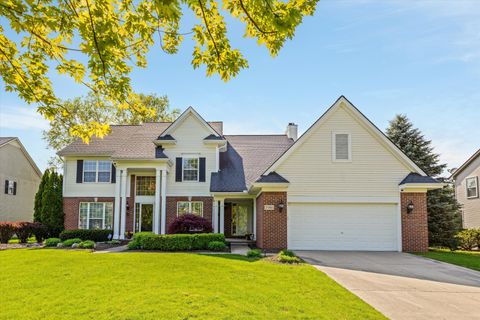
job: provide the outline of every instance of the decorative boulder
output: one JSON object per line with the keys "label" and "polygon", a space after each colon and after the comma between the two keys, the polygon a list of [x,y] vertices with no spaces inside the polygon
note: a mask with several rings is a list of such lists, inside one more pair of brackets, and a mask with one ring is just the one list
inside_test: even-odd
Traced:
{"label": "decorative boulder", "polygon": [[78,248],[79,247],[79,243],[74,243],[72,246],[72,248]]}
{"label": "decorative boulder", "polygon": [[62,244],[61,242],[57,244],[57,247],[60,248],[64,247],[63,242]]}

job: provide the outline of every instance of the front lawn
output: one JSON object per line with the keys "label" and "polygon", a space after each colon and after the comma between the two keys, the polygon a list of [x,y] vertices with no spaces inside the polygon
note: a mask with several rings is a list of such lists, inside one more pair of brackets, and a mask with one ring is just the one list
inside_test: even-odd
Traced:
{"label": "front lawn", "polygon": [[5,319],[199,319],[239,319],[248,318],[281,319],[384,319],[381,314],[322,273],[308,265],[283,265],[267,261],[254,261],[240,256],[224,255],[205,255],[174,253],[125,253],[95,254],[88,252],[52,249],[20,249],[0,251],[0,287],[2,294],[0,318]]}
{"label": "front lawn", "polygon": [[451,251],[448,249],[431,249],[426,253],[421,253],[420,255],[433,259],[457,265],[461,266],[475,270],[480,271],[480,251]]}

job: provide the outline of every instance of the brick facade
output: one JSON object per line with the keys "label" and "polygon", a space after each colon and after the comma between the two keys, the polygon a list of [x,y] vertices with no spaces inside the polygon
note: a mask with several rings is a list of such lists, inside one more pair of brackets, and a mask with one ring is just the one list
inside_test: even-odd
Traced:
{"label": "brick facade", "polygon": [[[424,252],[428,251],[428,233],[427,200],[427,193],[401,193],[401,209],[402,231],[402,247],[404,252]],[[412,201],[414,208],[413,212],[407,214],[407,206],[410,202]]]}
{"label": "brick facade", "polygon": [[191,197],[191,200],[189,200],[189,197],[170,197],[166,196],[166,232],[168,233],[169,226],[174,220],[177,216],[177,201],[203,201],[203,217],[207,219],[208,221],[212,222],[213,198],[214,197]]}
{"label": "brick facade", "polygon": [[[256,231],[257,247],[268,250],[277,250],[287,248],[287,192],[263,192],[256,199]],[[264,210],[264,205],[273,205],[275,210]],[[282,211],[278,208],[278,203],[283,203],[284,207]]]}
{"label": "brick facade", "polygon": [[[81,202],[95,202],[95,197],[63,197],[64,221],[64,225],[65,229],[69,230],[74,229],[79,229],[79,210]],[[98,197],[97,202],[112,202],[114,207],[115,197]],[[113,220],[112,223],[113,226]]]}

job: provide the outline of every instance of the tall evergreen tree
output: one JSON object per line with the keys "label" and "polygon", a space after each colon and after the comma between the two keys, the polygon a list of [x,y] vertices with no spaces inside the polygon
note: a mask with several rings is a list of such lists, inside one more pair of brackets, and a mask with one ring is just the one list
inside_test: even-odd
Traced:
{"label": "tall evergreen tree", "polygon": [[62,192],[63,176],[54,171],[48,171],[48,169],[43,177],[38,191],[35,197],[35,206],[34,221],[43,223],[46,226],[49,236],[58,236],[59,234],[64,228],[63,197]]}
{"label": "tall evergreen tree", "polygon": [[[439,154],[434,153],[431,141],[426,139],[419,129],[415,128],[406,115],[397,115],[390,123],[386,131],[388,137],[411,159],[427,174],[447,183],[446,179],[440,177],[447,165],[440,163]],[[450,245],[454,235],[461,229],[461,206],[457,201],[455,197],[454,191],[451,185],[448,185],[441,189],[429,191],[427,194],[427,206],[428,216],[429,238],[430,245]]]}
{"label": "tall evergreen tree", "polygon": [[431,145],[431,141],[426,139],[419,129],[415,128],[406,115],[399,114],[390,122],[386,132],[388,137],[411,159],[430,176],[435,177],[441,175],[447,165],[439,163],[439,155],[433,152],[433,148]]}
{"label": "tall evergreen tree", "polygon": [[49,170],[47,168],[44,173],[40,182],[38,190],[35,196],[34,203],[34,222],[42,222],[41,216],[42,204],[42,198],[45,187],[48,182],[48,181],[50,174]]}

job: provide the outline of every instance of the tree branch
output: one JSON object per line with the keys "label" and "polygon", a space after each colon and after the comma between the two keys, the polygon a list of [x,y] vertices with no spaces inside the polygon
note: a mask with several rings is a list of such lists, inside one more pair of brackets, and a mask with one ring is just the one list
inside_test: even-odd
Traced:
{"label": "tree branch", "polygon": [[88,0],[85,0],[86,2],[90,20],[90,22],[92,29],[95,46],[97,50],[98,55],[102,63],[103,73],[104,78],[106,79],[106,67],[105,62],[101,53],[98,43],[95,29],[92,16],[91,13],[90,6]]}
{"label": "tree branch", "polygon": [[239,0],[240,4],[241,7],[244,12],[248,18],[250,20],[257,30],[264,34],[273,34],[278,32],[276,31],[266,31],[262,30],[256,22],[251,16],[247,10],[246,9],[244,5],[242,0]]}
{"label": "tree branch", "polygon": [[201,9],[204,22],[208,33],[213,42],[217,57],[218,62],[221,64],[220,55],[220,53],[217,47],[214,37],[213,37],[206,19],[205,13],[202,2],[201,0],[198,0]]}

